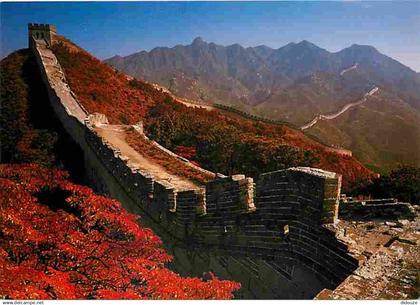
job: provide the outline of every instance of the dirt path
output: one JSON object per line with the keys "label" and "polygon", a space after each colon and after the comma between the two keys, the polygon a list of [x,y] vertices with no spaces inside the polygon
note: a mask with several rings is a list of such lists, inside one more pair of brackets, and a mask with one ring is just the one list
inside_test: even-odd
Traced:
{"label": "dirt path", "polygon": [[199,187],[191,181],[178,176],[173,175],[167,172],[165,168],[153,162],[132,148],[125,140],[125,136],[124,126],[116,125],[100,125],[95,128],[99,135],[108,142],[115,148],[120,150],[122,155],[129,158],[129,164],[137,167],[142,170],[146,171],[152,175],[155,180],[160,181],[165,181],[173,185],[178,190],[185,190],[198,189]]}

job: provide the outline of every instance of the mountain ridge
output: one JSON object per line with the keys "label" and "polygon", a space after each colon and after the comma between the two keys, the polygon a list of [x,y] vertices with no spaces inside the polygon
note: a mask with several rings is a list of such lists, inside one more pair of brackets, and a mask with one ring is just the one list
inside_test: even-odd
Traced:
{"label": "mountain ridge", "polygon": [[[379,52],[375,47],[369,45],[353,44],[336,52],[330,52],[306,40],[289,43],[276,49],[263,45],[246,48],[238,44],[223,46],[207,42],[198,36],[191,44],[168,47],[157,47],[148,52],[142,51],[124,57],[118,56],[104,61],[129,75],[155,83],[167,88],[175,95],[202,103],[212,103],[226,105],[248,113],[301,126],[310,121],[318,115],[336,112],[344,106],[362,98],[364,94],[374,87],[379,87],[382,98],[386,97],[386,114],[383,119],[393,121],[393,112],[406,119],[411,123],[406,125],[407,133],[411,135],[412,146],[418,145],[420,137],[412,136],[418,133],[416,127],[412,123],[412,113],[420,116],[420,79],[419,74],[392,58]],[[380,149],[385,151],[382,155],[391,155],[396,157],[374,157],[375,153],[367,154],[364,163],[376,168],[392,168],[402,160],[409,160],[418,165],[420,157],[401,155],[397,148],[404,143],[390,139],[390,143],[401,143],[396,146],[381,145]],[[347,139],[360,138],[357,134],[348,135],[352,130],[351,126],[343,126],[341,131],[325,127],[329,131],[310,129],[306,131],[333,145],[358,151],[364,150]],[[367,135],[373,130],[372,125],[381,125],[381,122],[371,120],[371,116],[367,115],[362,125]],[[392,125],[383,130],[384,135],[393,134]],[[372,106],[368,103],[358,106],[367,111]],[[408,107],[400,107],[398,103],[391,101],[402,101]],[[321,126],[332,125],[338,118]],[[355,122],[347,121],[351,125]]]}
{"label": "mountain ridge", "polygon": [[[210,100],[227,104],[238,104],[238,100],[246,104],[254,104],[259,102],[258,96],[252,96],[252,92],[259,91],[270,94],[274,90],[281,90],[290,85],[298,79],[320,71],[335,74],[357,63],[370,70],[378,69],[385,78],[376,77],[375,81],[378,85],[385,84],[390,84],[397,88],[402,87],[399,93],[411,102],[416,108],[420,108],[420,79],[414,70],[379,52],[374,46],[354,44],[336,52],[330,52],[307,40],[303,40],[297,43],[292,42],[276,49],[263,45],[255,47],[244,47],[238,44],[224,46],[206,42],[200,37],[196,37],[190,45],[177,45],[173,47],[157,47],[148,52],[142,51],[125,56],[116,55],[104,61],[134,76],[139,77],[165,85],[175,91],[180,91],[182,96],[204,100]],[[217,77],[225,79],[212,85],[204,96],[200,96],[192,89],[188,93],[184,85],[169,85],[170,80],[179,78],[178,73],[184,73],[183,77],[190,78],[189,82],[196,80],[205,92],[209,84]],[[224,86],[234,90],[229,93]]]}

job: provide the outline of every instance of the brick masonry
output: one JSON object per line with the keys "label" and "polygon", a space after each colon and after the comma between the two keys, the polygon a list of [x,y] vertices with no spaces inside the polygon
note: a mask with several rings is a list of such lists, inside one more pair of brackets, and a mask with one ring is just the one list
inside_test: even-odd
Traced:
{"label": "brick masonry", "polygon": [[[106,117],[99,114],[89,115],[68,86],[63,72],[55,56],[47,45],[30,35],[30,45],[36,58],[54,110],[56,115],[67,132],[80,147],[84,154],[86,173],[95,188],[121,201],[128,210],[141,215],[143,224],[152,228],[164,241],[164,245],[174,257],[171,267],[185,275],[200,275],[205,271],[213,270],[219,277],[240,281],[243,287],[238,297],[273,298],[311,298],[324,288],[334,288],[358,267],[358,261],[347,252],[347,246],[335,238],[335,234],[324,225],[337,223],[341,182],[341,175],[312,168],[294,168],[261,174],[256,182],[242,175],[227,177],[219,175],[200,189],[179,191],[168,183],[156,180],[149,174],[128,165],[128,159],[97,135],[92,124],[106,124]],[[34,28],[30,26],[29,33],[34,33]]]}

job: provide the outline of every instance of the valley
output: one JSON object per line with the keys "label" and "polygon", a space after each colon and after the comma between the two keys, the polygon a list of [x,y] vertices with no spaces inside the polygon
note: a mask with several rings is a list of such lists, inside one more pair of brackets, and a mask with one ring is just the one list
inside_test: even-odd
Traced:
{"label": "valley", "polygon": [[[125,73],[157,84],[168,89],[173,94],[181,99],[196,101],[192,103],[208,107],[215,105],[222,105],[250,115],[301,127],[308,134],[333,147],[350,150],[367,166],[383,174],[402,164],[413,165],[420,165],[420,158],[417,152],[420,141],[420,131],[414,119],[420,117],[420,79],[417,73],[393,59],[381,53],[372,46],[354,44],[337,52],[330,52],[306,40],[296,43],[290,43],[277,49],[265,46],[249,47],[245,48],[238,44],[223,46],[197,38],[189,45],[179,45],[174,48],[155,48],[149,52],[144,51],[123,57],[117,55],[104,61]],[[368,98],[382,99],[385,108],[380,117],[362,115],[356,120],[341,122],[342,116],[360,112],[373,111],[371,102],[365,103],[365,94],[377,86],[381,90]],[[392,124],[383,124],[384,121],[395,121],[395,113],[405,121],[398,129],[404,129],[411,140],[407,141],[397,136]],[[359,137],[375,138],[374,133],[379,125],[383,127],[382,134],[389,139],[379,142],[375,140],[368,143]],[[355,134],[353,130],[356,122],[361,135]]]}
{"label": "valley", "polygon": [[[359,77],[366,71],[362,64],[346,64],[334,72],[315,72],[292,80],[292,75],[300,71],[290,71],[292,91],[315,86],[329,91],[331,99],[320,105],[318,115],[300,130],[289,124],[255,115],[231,106],[176,96],[173,82],[169,88],[133,77],[112,68],[57,32],[53,24],[28,24],[29,48],[14,52],[1,62],[2,106],[0,120],[6,127],[0,138],[6,144],[0,168],[2,210],[0,239],[0,296],[4,298],[55,299],[208,299],[253,298],[308,299],[409,298],[418,296],[412,278],[418,264],[415,259],[418,248],[418,195],[416,183],[420,178],[418,168],[403,167],[382,177],[362,163],[348,150],[326,145],[309,134],[342,124],[353,126],[378,117],[386,119],[377,130],[386,130],[388,124],[394,124],[393,131],[404,133],[407,125],[387,120],[391,118],[409,124],[416,121],[416,114],[409,118],[404,112],[413,107],[396,93]],[[307,41],[286,46],[282,54],[296,53],[296,48],[330,58],[328,54]],[[333,129],[328,132],[328,140],[353,140]],[[261,106],[274,97],[271,92],[257,103],[243,104],[252,107]],[[259,56],[269,56],[270,50],[256,47]],[[332,97],[342,89],[340,103]],[[193,43],[204,47],[205,42],[199,38]],[[410,134],[406,133],[400,140],[410,141]],[[240,45],[234,45],[232,50],[241,53]],[[361,120],[367,112],[371,117]],[[317,62],[316,69],[325,64]]]}
{"label": "valley", "polygon": [[322,114],[318,115],[310,122],[300,127],[301,131],[309,128],[316,124],[318,121],[323,120],[331,120],[336,118],[351,108],[359,105],[367,101],[369,96],[370,97],[380,89],[377,87],[375,87],[364,95],[364,97],[358,101],[351,103],[345,105],[342,109],[335,113],[331,114]]}

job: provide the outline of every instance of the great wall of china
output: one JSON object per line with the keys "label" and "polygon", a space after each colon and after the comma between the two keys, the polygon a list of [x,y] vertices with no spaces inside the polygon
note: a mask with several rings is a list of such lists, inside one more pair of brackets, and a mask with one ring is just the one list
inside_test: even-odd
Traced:
{"label": "great wall of china", "polygon": [[[322,291],[320,297],[333,295],[335,288],[366,262],[369,256],[351,250],[351,244],[338,236],[339,213],[351,218],[353,211],[347,204],[339,205],[341,182],[341,175],[312,168],[293,168],[263,174],[255,181],[242,175],[227,177],[219,174],[203,187],[192,187],[174,184],[151,173],[134,164],[129,157],[100,135],[100,128],[111,128],[104,115],[88,113],[78,101],[68,85],[64,74],[56,57],[49,47],[54,41],[55,29],[46,25],[31,25],[29,27],[29,41],[56,116],[68,134],[83,152],[86,174],[93,188],[121,201],[127,210],[142,216],[141,221],[143,225],[149,227],[162,238],[165,247],[174,258],[170,267],[182,275],[202,276],[204,272],[211,271],[221,278],[240,281],[243,286],[237,296],[241,298],[312,298]],[[386,203],[387,213],[399,215],[413,212],[408,204]],[[364,209],[370,209],[369,213],[385,212],[383,205],[357,205],[357,213],[363,213]]]}
{"label": "great wall of china", "polygon": [[[164,92],[168,94],[178,101],[189,107],[193,107],[202,108],[210,111],[216,109],[220,111],[224,111],[230,114],[234,114],[246,119],[277,125],[284,125],[295,130],[303,130],[295,125],[285,121],[276,120],[270,119],[249,113],[238,109],[234,107],[221,104],[213,104],[198,102],[177,96],[173,94],[170,90],[157,84],[152,84],[155,88]],[[325,143],[319,138],[309,133],[305,133],[305,136],[310,138],[324,145],[326,151],[344,156],[352,157],[352,151],[350,150],[338,147],[334,147]],[[132,76],[127,76],[127,79],[132,79]]]}
{"label": "great wall of china", "polygon": [[348,110],[363,103],[367,101],[369,97],[379,91],[379,87],[375,87],[366,93],[364,95],[361,99],[355,102],[351,103],[349,103],[344,106],[338,111],[334,113],[330,114],[320,114],[316,116],[313,120],[304,125],[300,127],[301,130],[305,130],[315,125],[318,121],[323,120],[331,120],[336,118],[341,115]]}

